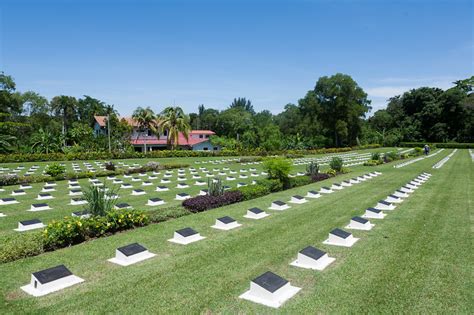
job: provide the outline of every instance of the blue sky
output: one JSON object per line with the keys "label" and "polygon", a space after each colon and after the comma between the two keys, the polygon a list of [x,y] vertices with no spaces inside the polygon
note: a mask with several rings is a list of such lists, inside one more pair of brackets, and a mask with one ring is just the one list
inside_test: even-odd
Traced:
{"label": "blue sky", "polygon": [[340,72],[351,75],[368,94],[374,109],[385,107],[387,98],[419,86],[451,87],[451,81],[474,75],[473,52],[474,48],[473,29],[474,18],[472,1],[298,1],[190,1],[66,1],[41,1],[5,0],[0,3],[0,69],[14,77],[19,91],[34,90],[49,98],[61,94],[79,97],[89,95],[114,105],[124,115],[129,115],[138,106],[150,106],[158,112],[165,106],[176,104],[182,106],[186,112],[196,112],[198,104],[221,109],[227,107],[234,97],[248,97],[257,110],[270,109],[274,114],[282,111],[285,104],[294,103],[313,87],[319,77]]}

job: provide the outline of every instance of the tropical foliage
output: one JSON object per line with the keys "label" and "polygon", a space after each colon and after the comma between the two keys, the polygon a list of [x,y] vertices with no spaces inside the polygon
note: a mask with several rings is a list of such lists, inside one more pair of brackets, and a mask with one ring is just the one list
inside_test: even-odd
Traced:
{"label": "tropical foliage", "polygon": [[179,107],[166,107],[161,113],[158,120],[159,125],[162,133],[167,133],[167,143],[169,148],[173,149],[177,148],[180,132],[187,141],[189,138],[189,133],[191,128],[189,124],[189,118],[185,115],[183,110]]}

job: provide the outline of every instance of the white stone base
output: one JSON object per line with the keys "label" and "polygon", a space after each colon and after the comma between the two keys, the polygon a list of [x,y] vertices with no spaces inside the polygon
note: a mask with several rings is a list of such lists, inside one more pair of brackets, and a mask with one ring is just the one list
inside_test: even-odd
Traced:
{"label": "white stone base", "polygon": [[199,241],[204,239],[207,237],[204,237],[199,234],[197,234],[187,237],[186,238],[181,236],[182,237],[177,236],[175,232],[175,236],[171,239],[168,239],[169,242],[177,243],[178,244],[185,245]]}
{"label": "white stone base", "polygon": [[6,217],[6,215],[5,214],[0,212],[0,217]]}
{"label": "white stone base", "polygon": [[19,203],[17,200],[9,201],[3,202],[5,201],[0,200],[0,205],[7,205]]}
{"label": "white stone base", "polygon": [[191,198],[191,196],[189,195],[185,196],[181,196],[177,195],[176,196],[175,200],[181,200],[181,201]]}
{"label": "white stone base", "polygon": [[393,193],[393,195],[398,197],[401,198],[407,198],[410,196],[406,193],[404,193],[396,191],[396,192]]}
{"label": "white stone base", "polygon": [[156,202],[148,200],[147,204],[145,205],[150,206],[155,206],[164,205],[166,202],[164,200],[156,201]]}
{"label": "white stone base", "polygon": [[379,210],[390,211],[395,209],[396,207],[396,206],[392,204],[388,205],[383,204],[381,203],[377,203],[377,205],[373,208],[375,208]]}
{"label": "white stone base", "polygon": [[403,201],[403,199],[401,198],[394,198],[390,196],[388,196],[385,200],[386,202],[393,203],[402,203]]}
{"label": "white stone base", "polygon": [[123,266],[128,266],[145,260],[156,256],[157,255],[147,251],[144,252],[130,256],[125,259],[122,259],[115,257],[107,260],[110,262]]}
{"label": "white stone base", "polygon": [[29,210],[26,211],[32,212],[43,211],[47,210],[51,210],[52,208],[48,206],[42,207],[36,207],[36,208],[32,206],[31,207]]}
{"label": "white stone base", "polygon": [[39,289],[35,289],[33,285],[31,283],[27,285],[21,287],[22,290],[27,293],[33,296],[38,297],[46,295],[50,293],[55,292],[74,285],[85,281],[81,278],[74,275],[73,275],[66,277],[55,281],[53,281],[58,283],[55,285],[49,285],[48,288],[44,288],[40,290]]}
{"label": "white stone base", "polygon": [[334,192],[334,191],[330,189],[331,190],[324,189],[320,189],[320,193],[325,194],[335,193]]}
{"label": "white stone base", "polygon": [[20,232],[27,231],[31,230],[38,229],[46,227],[47,226],[42,223],[37,223],[39,224],[33,224],[25,226],[22,226],[15,229],[13,230]]}
{"label": "white stone base", "polygon": [[272,205],[267,209],[281,211],[291,208],[290,206],[286,204],[282,206],[274,205],[272,202]]}
{"label": "white stone base", "polygon": [[308,192],[305,197],[308,198],[316,199],[321,197],[322,196],[318,193],[319,194],[313,194]]}
{"label": "white stone base", "polygon": [[251,289],[239,296],[239,298],[247,300],[270,307],[274,308],[278,308],[284,304],[288,300],[291,298],[302,289],[297,287],[291,286],[289,282],[284,286],[273,293],[273,297],[268,297],[262,294],[258,294],[261,293],[253,288],[251,282]]}
{"label": "white stone base", "polygon": [[330,234],[329,238],[323,242],[323,244],[330,245],[346,247],[352,247],[359,239],[352,236],[352,235],[345,239],[338,237],[334,235]]}
{"label": "white stone base", "polygon": [[372,223],[368,222],[365,224],[364,224],[351,220],[350,222],[345,228],[349,229],[358,230],[363,230],[367,231],[372,229],[375,225],[376,224],[370,224]]}
{"label": "white stone base", "polygon": [[301,199],[293,198],[293,196],[289,202],[291,203],[298,204],[303,204],[309,201],[305,199]]}
{"label": "white stone base", "polygon": [[329,257],[327,253],[323,256],[317,260],[315,260],[302,254],[298,253],[298,258],[289,264],[296,267],[321,271],[323,270],[333,262],[337,259],[336,258],[330,257]]}
{"label": "white stone base", "polygon": [[264,218],[270,215],[271,214],[267,214],[269,213],[264,212],[257,214],[253,213],[248,211],[246,215],[242,216],[249,219],[254,219],[256,220]]}
{"label": "white stone base", "polygon": [[212,225],[211,227],[215,229],[224,230],[229,230],[237,228],[243,225],[241,223],[240,225],[237,221],[227,224],[223,224],[223,223],[219,221],[215,223],[217,224]]}
{"label": "white stone base", "polygon": [[361,217],[367,219],[384,219],[384,218],[386,215],[386,213],[381,212],[378,214],[370,211],[366,211]]}

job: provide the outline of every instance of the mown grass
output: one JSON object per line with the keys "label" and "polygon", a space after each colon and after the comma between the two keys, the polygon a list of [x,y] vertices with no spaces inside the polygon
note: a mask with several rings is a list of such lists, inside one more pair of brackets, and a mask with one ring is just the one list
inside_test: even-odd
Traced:
{"label": "mown grass", "polygon": [[[151,226],[0,266],[0,287],[3,300],[3,313],[45,312],[60,313],[70,312],[95,313],[115,312],[126,313],[158,312],[163,313],[264,313],[279,312],[238,298],[248,287],[250,280],[268,270],[275,272],[303,289],[278,311],[290,313],[469,313],[473,310],[472,260],[472,189],[473,167],[466,150],[460,150],[440,170],[432,170],[431,166],[451,151],[447,150],[433,159],[427,159],[399,169],[386,165],[365,170],[382,170],[383,175],[363,183],[282,212],[270,211],[272,215],[262,220],[254,221],[243,218],[247,208],[257,206],[266,209],[276,198],[287,202],[291,196],[356,175],[350,174],[321,183],[311,185]],[[345,226],[353,215],[360,215],[365,210],[422,171],[430,171],[433,177],[383,220],[373,220],[376,225],[372,231],[358,231],[353,234],[362,239],[351,248],[338,248],[321,244],[332,228]],[[77,275],[87,280],[83,284],[40,298],[31,298],[18,288],[29,281],[31,272],[63,263]],[[325,250],[338,260],[322,273],[288,266],[298,251],[309,244]],[[115,248],[133,242],[139,242],[158,254],[155,258],[127,267],[120,267],[105,261],[114,255]],[[186,246],[181,246],[167,242],[174,230],[189,226],[196,229],[208,239]],[[243,224],[240,229],[224,232],[210,228],[216,218],[228,214]]]}

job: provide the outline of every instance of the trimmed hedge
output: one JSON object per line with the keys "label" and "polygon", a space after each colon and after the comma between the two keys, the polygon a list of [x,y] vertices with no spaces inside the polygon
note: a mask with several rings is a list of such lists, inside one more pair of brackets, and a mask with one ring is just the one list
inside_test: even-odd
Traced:
{"label": "trimmed hedge", "polygon": [[211,209],[235,203],[239,202],[243,200],[243,196],[241,192],[237,190],[232,191],[228,191],[221,195],[217,196],[204,195],[200,196],[193,197],[183,201],[183,207],[194,213],[201,212]]}
{"label": "trimmed hedge", "polygon": [[455,142],[447,143],[439,143],[419,142],[402,142],[398,145],[401,147],[422,147],[426,144],[427,144],[431,147],[435,146],[437,148],[456,148],[461,149],[474,148],[474,143],[453,143]]}
{"label": "trimmed hedge", "polygon": [[257,156],[280,155],[303,155],[320,154],[345,152],[353,150],[375,148],[381,147],[378,143],[356,147],[328,148],[317,149],[299,150],[265,151],[260,149],[239,151],[233,150],[209,151],[175,150],[158,150],[145,153],[139,152],[115,152],[111,153],[105,152],[98,152],[60,153],[51,153],[47,154],[41,153],[28,154],[24,153],[0,154],[0,163],[30,162],[41,161],[60,161],[83,160],[99,160],[122,159],[155,158],[186,157],[240,156]]}

